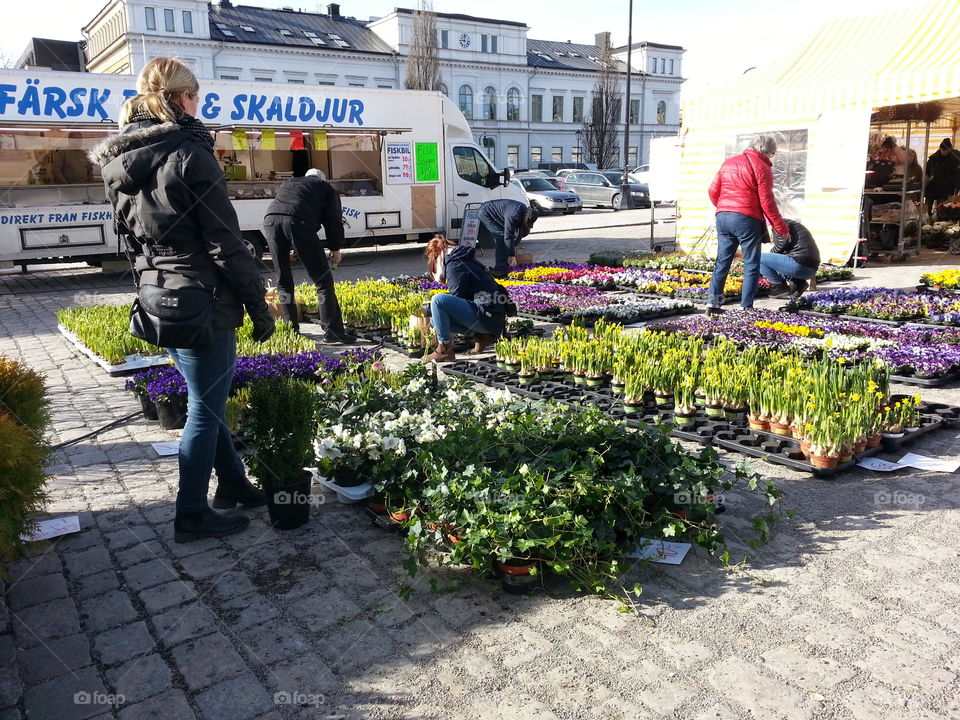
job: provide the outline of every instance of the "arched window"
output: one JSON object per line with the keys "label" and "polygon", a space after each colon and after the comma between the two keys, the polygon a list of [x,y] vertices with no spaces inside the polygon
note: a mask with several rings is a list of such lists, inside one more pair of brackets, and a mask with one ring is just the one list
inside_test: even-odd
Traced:
{"label": "arched window", "polygon": [[507,121],[520,121],[520,91],[516,88],[510,88],[507,93]]}
{"label": "arched window", "polygon": [[666,102],[662,100],[658,102],[657,107],[656,120],[658,124],[666,124]]}
{"label": "arched window", "polygon": [[462,85],[459,90],[459,107],[467,119],[473,119],[473,92],[471,87],[467,85]]}
{"label": "arched window", "polygon": [[449,92],[447,87],[444,83],[440,83],[440,90],[445,96],[449,96]]}
{"label": "arched window", "polygon": [[496,120],[497,100],[496,95],[496,91],[492,86],[488,86],[483,92],[483,119]]}

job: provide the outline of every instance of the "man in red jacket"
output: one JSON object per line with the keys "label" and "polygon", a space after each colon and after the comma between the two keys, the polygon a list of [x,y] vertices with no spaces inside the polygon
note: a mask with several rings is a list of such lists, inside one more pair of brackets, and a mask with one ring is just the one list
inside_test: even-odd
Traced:
{"label": "man in red jacket", "polygon": [[768,240],[766,221],[770,222],[776,232],[783,236],[789,235],[789,230],[777,207],[773,192],[772,158],[776,152],[776,141],[770,136],[758,134],[749,148],[725,161],[709,187],[709,199],[717,207],[716,224],[718,239],[717,257],[708,293],[707,314],[718,314],[724,298],[723,289],[730,267],[738,246],[742,248],[744,271],[741,304],[742,308],[752,308],[756,292],[760,268],[761,243]]}

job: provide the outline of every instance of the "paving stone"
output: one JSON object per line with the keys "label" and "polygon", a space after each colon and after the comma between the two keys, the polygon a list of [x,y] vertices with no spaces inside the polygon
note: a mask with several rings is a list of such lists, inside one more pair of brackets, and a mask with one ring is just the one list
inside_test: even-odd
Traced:
{"label": "paving stone", "polygon": [[198,597],[193,583],[178,580],[150,588],[140,593],[140,598],[144,605],[147,612],[151,614],[163,611],[172,606],[181,604]]}
{"label": "paving stone", "polygon": [[11,610],[15,611],[54,599],[68,597],[68,588],[64,577],[62,571],[51,574],[35,577],[28,577],[13,584],[7,589],[6,598]]}
{"label": "paving stone", "polygon": [[220,615],[222,620],[233,629],[238,631],[267,622],[280,616],[280,611],[265,598],[258,593],[251,593],[230,598],[220,604]]}
{"label": "paving stone", "polygon": [[104,537],[108,544],[110,550],[117,551],[157,539],[157,535],[151,527],[147,525],[135,525],[119,529],[114,532],[105,532]]}
{"label": "paving stone", "polygon": [[295,655],[302,654],[311,648],[312,643],[293,624],[279,620],[273,620],[268,622],[254,626],[240,633],[239,639],[246,652],[250,655],[254,662],[261,664],[271,664]]}
{"label": "paving stone", "polygon": [[137,614],[126,592],[114,590],[87,601],[81,607],[81,614],[84,618],[85,624],[89,632],[98,633],[130,622],[137,618]]}
{"label": "paving stone", "polygon": [[81,600],[101,595],[105,593],[119,588],[119,577],[114,570],[107,570],[99,573],[85,576],[77,580],[73,594],[76,599]]}
{"label": "paving stone", "polygon": [[123,695],[126,704],[136,703],[146,698],[160,693],[170,687],[172,678],[171,671],[161,656],[157,654],[153,654],[134,659],[123,665],[107,672],[107,679],[117,695]]}
{"label": "paving stone", "polygon": [[81,631],[77,610],[72,600],[68,598],[64,598],[28,607],[14,614],[13,619],[13,626],[20,647],[31,647],[54,638],[75,634]]}
{"label": "paving stone", "polygon": [[[174,504],[167,504],[143,509],[142,516],[151,524],[163,524],[172,523],[176,513]],[[195,543],[188,543],[189,546]]]}
{"label": "paving stone", "polygon": [[245,663],[224,635],[217,633],[179,645],[171,650],[171,655],[177,668],[185,680],[188,687],[193,692],[243,673],[247,671]]}
{"label": "paving stone", "polygon": [[732,704],[743,706],[757,718],[782,717],[792,720],[808,720],[814,717],[815,710],[811,703],[798,691],[783,683],[761,674],[757,666],[737,657],[730,657],[718,663],[707,672],[707,677],[716,690]]}
{"label": "paving stone", "polygon": [[155,559],[150,561],[133,566],[123,571],[123,575],[129,588],[136,592],[168,581],[179,579],[178,573],[172,566],[169,560]]}
{"label": "paving stone", "polygon": [[875,678],[893,687],[935,695],[956,680],[956,675],[943,667],[934,665],[927,660],[897,648],[887,647],[874,647],[866,650],[859,659],[854,661],[854,665],[869,673]]}
{"label": "paving stone", "polygon": [[882,718],[896,718],[896,720],[941,720],[958,716],[948,713],[935,713],[926,711],[921,708],[908,708],[908,698],[879,685],[875,684],[869,688],[855,689],[846,694],[842,702],[855,720],[878,720]]}
{"label": "paving stone", "polygon": [[184,572],[195,579],[200,580],[214,577],[229,571],[236,564],[233,555],[228,551],[220,546],[212,550],[182,558],[180,562]]}
{"label": "paving stone", "polygon": [[101,715],[112,708],[106,701],[110,698],[107,693],[94,668],[86,668],[72,673],[68,673],[49,681],[29,688],[24,695],[24,706],[29,720],[83,720]]}
{"label": "paving stone", "polygon": [[32,685],[51,679],[65,673],[92,665],[88,638],[83,633],[45,641],[43,645],[18,649],[17,656],[25,683]]}
{"label": "paving stone", "polygon": [[273,698],[262,689],[257,678],[248,674],[219,684],[196,696],[195,700],[206,720],[248,720],[275,709]]}
{"label": "paving stone", "polygon": [[811,657],[803,653],[796,647],[785,647],[764,653],[761,657],[766,667],[776,672],[793,683],[810,692],[829,692],[838,684],[854,677],[856,672],[831,658],[823,657]]}
{"label": "paving stone", "polygon": [[196,715],[190,707],[185,694],[178,690],[171,689],[161,694],[156,695],[145,701],[131,705],[125,705],[120,711],[119,716],[120,720],[196,720]]}
{"label": "paving stone", "polygon": [[247,575],[241,572],[232,571],[225,573],[214,579],[212,586],[212,590],[215,596],[224,600],[249,593],[256,589],[253,583]]}
{"label": "paving stone", "polygon": [[351,669],[365,667],[384,657],[390,657],[396,650],[388,636],[378,631],[376,627],[367,621],[361,619],[343,624],[333,633],[327,637],[317,650],[325,662],[334,672],[341,674]]}
{"label": "paving stone", "polygon": [[121,568],[127,568],[160,557],[164,557],[167,553],[159,541],[148,541],[150,542],[140,543],[114,553],[117,565]]}
{"label": "paving stone", "polygon": [[508,668],[515,668],[522,665],[535,663],[539,657],[553,650],[553,643],[536,631],[530,628],[524,627],[522,623],[516,623],[511,625],[483,631],[480,638],[485,650],[495,657],[501,657],[503,665]]}
{"label": "paving stone", "polygon": [[161,646],[170,648],[184,641],[195,639],[217,631],[216,619],[212,612],[203,604],[198,601],[185,606],[174,608],[152,618]]}
{"label": "paving stone", "polygon": [[309,696],[330,696],[337,691],[339,680],[323,662],[320,658],[312,654],[306,654],[285,661],[269,669],[266,675],[268,685],[274,693],[284,693],[288,696],[293,696],[298,693]]}
{"label": "paving stone", "polygon": [[23,685],[18,671],[16,659],[17,655],[12,636],[3,634],[0,638],[0,708],[10,707],[17,703],[23,691]]}
{"label": "paving stone", "polygon": [[717,704],[697,715],[693,720],[740,720],[741,716],[724,705]]}
{"label": "paving stone", "polygon": [[74,552],[79,551],[103,544],[103,538],[100,532],[94,528],[84,528],[81,522],[81,532],[69,534],[56,539],[55,544],[57,551],[61,553]]}
{"label": "paving stone", "polygon": [[299,600],[291,606],[291,614],[303,621],[311,631],[316,632],[339,622],[344,618],[353,618],[361,613],[361,607],[351,599],[338,587],[330,587],[327,591],[321,594],[316,594]]}
{"label": "paving stone", "polygon": [[144,621],[126,625],[101,633],[94,638],[94,647],[100,658],[102,663],[106,665],[114,665],[150,651],[155,646]]}
{"label": "paving stone", "polygon": [[679,707],[698,694],[698,688],[683,683],[667,681],[660,684],[655,688],[642,690],[638,694],[642,703],[661,715],[672,716],[676,713]]}
{"label": "paving stone", "polygon": [[97,545],[75,553],[68,553],[63,556],[64,562],[72,578],[77,578],[113,568],[113,562],[105,547]]}
{"label": "paving stone", "polygon": [[469,716],[474,720],[514,720],[519,717],[525,720],[556,720],[557,716],[545,704],[522,693],[490,693],[481,701],[473,706]]}

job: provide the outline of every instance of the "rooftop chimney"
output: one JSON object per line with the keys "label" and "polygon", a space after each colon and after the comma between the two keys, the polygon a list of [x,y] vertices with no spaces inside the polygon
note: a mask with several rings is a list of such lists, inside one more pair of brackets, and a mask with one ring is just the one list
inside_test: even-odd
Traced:
{"label": "rooftop chimney", "polygon": [[328,15],[333,18],[340,18],[340,5],[335,3],[331,3],[327,5]]}
{"label": "rooftop chimney", "polygon": [[611,32],[603,32],[595,34],[595,45],[599,48],[610,47],[611,41]]}

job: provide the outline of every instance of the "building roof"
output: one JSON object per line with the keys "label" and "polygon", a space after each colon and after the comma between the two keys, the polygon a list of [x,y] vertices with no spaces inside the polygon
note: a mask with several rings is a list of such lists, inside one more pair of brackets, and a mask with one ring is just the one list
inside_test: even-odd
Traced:
{"label": "building roof", "polygon": [[365,26],[364,22],[348,17],[251,6],[211,4],[209,14],[210,33],[212,39],[225,42],[290,46],[384,54],[393,54],[392,48]]}
{"label": "building roof", "polygon": [[[538,40],[527,40],[527,60],[529,66],[567,70],[595,71],[599,69],[598,57],[600,51],[596,45],[587,45],[563,42]],[[614,58],[613,62],[618,72],[626,72],[626,63]]]}
{"label": "building roof", "polygon": [[[517,27],[528,27],[525,23],[520,22],[486,18],[462,14],[435,12],[434,14],[439,18],[472,22],[478,22],[487,23]],[[406,14],[412,14],[416,11],[406,8],[395,8],[395,13]]]}
{"label": "building roof", "polygon": [[68,41],[33,37],[16,63],[16,67],[23,68],[28,66],[48,68],[54,71],[64,71],[81,72],[85,70],[84,58],[81,49],[81,41]]}

